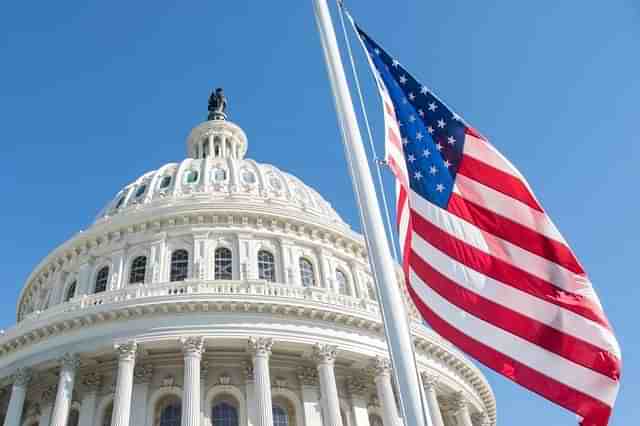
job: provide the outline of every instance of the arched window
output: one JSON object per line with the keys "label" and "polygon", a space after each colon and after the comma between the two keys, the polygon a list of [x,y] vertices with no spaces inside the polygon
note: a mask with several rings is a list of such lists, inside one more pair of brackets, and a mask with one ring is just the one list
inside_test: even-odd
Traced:
{"label": "arched window", "polygon": [[350,295],[347,278],[344,272],[338,269],[337,271],[336,269],[336,278],[338,290],[339,294],[346,295]]}
{"label": "arched window", "polygon": [[370,426],[383,426],[383,424],[382,420],[379,416],[372,414],[369,416],[369,420]]}
{"label": "arched window", "polygon": [[281,405],[277,404],[273,404],[272,408],[273,420],[273,426],[289,426],[289,414],[287,408]]}
{"label": "arched window", "polygon": [[171,258],[170,281],[182,281],[186,279],[188,274],[188,269],[189,255],[186,250],[181,249],[173,252]]}
{"label": "arched window", "polygon": [[315,287],[315,276],[314,272],[313,265],[308,259],[304,258],[300,258],[299,260],[300,276],[301,282],[304,287]]}
{"label": "arched window", "polygon": [[377,301],[377,295],[375,286],[373,282],[368,282],[367,286],[368,298],[374,301]]}
{"label": "arched window", "polygon": [[148,185],[144,184],[140,186],[139,186],[135,194],[135,197],[138,198],[142,196],[146,191],[147,186]]}
{"label": "arched window", "polygon": [[64,302],[67,302],[72,299],[75,295],[77,285],[77,281],[73,281],[68,287],[65,293],[64,300]]}
{"label": "arched window", "polygon": [[130,277],[129,281],[131,284],[138,283],[144,283],[146,271],[147,257],[145,256],[138,256],[132,261],[130,271]]}
{"label": "arched window", "polygon": [[114,404],[110,404],[104,411],[104,413],[102,419],[101,426],[111,426],[112,421],[113,405]]}
{"label": "arched window", "polygon": [[212,422],[212,426],[239,426],[238,413],[237,408],[230,404],[226,402],[220,402],[212,408],[212,413],[211,418]]}
{"label": "arched window", "polygon": [[126,195],[123,195],[117,202],[115,208],[115,209],[119,209],[123,204],[126,198]]}
{"label": "arched window", "polygon": [[225,247],[220,247],[215,250],[214,257],[214,276],[216,280],[232,279],[232,254],[231,250]]}
{"label": "arched window", "polygon": [[264,250],[260,250],[258,253],[258,267],[259,279],[263,279],[274,283],[276,279],[275,274],[275,262],[273,254],[271,252]]}
{"label": "arched window", "polygon": [[189,184],[195,183],[198,181],[199,175],[198,171],[194,170],[191,170],[187,172],[186,178],[186,182]]}
{"label": "arched window", "polygon": [[69,414],[68,420],[67,422],[67,426],[78,426],[79,420],[79,414],[78,410],[74,409],[72,409]]}
{"label": "arched window", "polygon": [[161,181],[160,185],[160,189],[164,189],[169,187],[171,183],[172,179],[171,176],[164,176]]}
{"label": "arched window", "polygon": [[98,293],[106,291],[109,275],[109,267],[105,266],[98,271],[95,282],[94,293]]}
{"label": "arched window", "polygon": [[159,426],[181,426],[181,406],[180,402],[172,402],[172,403],[165,405],[162,409],[160,413],[160,417]]}

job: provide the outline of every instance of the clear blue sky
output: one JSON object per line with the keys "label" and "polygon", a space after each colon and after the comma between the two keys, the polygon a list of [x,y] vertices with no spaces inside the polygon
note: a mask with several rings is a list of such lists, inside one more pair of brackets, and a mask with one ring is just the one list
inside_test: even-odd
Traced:
{"label": "clear blue sky", "polygon": [[[4,226],[0,253],[5,291],[0,301],[0,326],[14,323],[15,301],[28,272],[54,247],[85,226],[120,187],[147,171],[185,156],[184,139],[192,127],[205,118],[208,90],[221,84],[229,96],[231,118],[244,127],[250,139],[249,155],[294,173],[324,194],[350,223],[359,228],[310,1],[246,1],[133,2],[116,0],[109,2],[1,2],[0,7],[0,167],[0,219]],[[636,326],[640,289],[632,271],[638,261],[639,174],[640,6],[637,0],[600,2],[426,1],[422,0],[350,1],[350,7],[363,26],[423,82],[435,90],[464,117],[487,136],[521,169],[589,272],[621,342],[624,362],[622,386],[611,425],[640,424],[640,345]],[[575,417],[487,371],[497,396],[500,425],[538,426],[575,425]],[[368,106],[381,149],[380,107],[366,71],[362,67]]]}

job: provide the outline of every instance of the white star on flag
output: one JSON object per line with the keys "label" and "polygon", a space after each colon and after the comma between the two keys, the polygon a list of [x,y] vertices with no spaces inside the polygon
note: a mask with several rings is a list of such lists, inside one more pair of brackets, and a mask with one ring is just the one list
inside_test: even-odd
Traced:
{"label": "white star on flag", "polygon": [[422,86],[421,89],[420,93],[424,95],[428,93],[428,88],[426,86]]}
{"label": "white star on flag", "polygon": [[399,80],[401,84],[406,84],[406,83],[408,80],[406,76],[402,75],[403,76],[400,76]]}
{"label": "white star on flag", "polygon": [[417,132],[416,137],[416,139],[420,141],[421,140],[422,140],[424,136],[423,135],[421,132]]}
{"label": "white star on flag", "polygon": [[408,155],[407,160],[408,161],[411,163],[413,163],[416,159],[414,155],[413,154],[409,154],[411,155]]}
{"label": "white star on flag", "polygon": [[445,160],[444,163],[445,167],[449,168],[451,165],[452,164],[448,161],[450,160]]}
{"label": "white star on flag", "polygon": [[424,117],[424,111],[422,109],[418,109],[418,114],[422,117]]}
{"label": "white star on flag", "polygon": [[439,192],[443,192],[444,190],[444,185],[442,184],[437,184],[436,186],[436,190]]}
{"label": "white star on flag", "polygon": [[406,137],[402,139],[402,144],[406,146],[407,144],[408,146],[409,141]]}
{"label": "white star on flag", "polygon": [[416,121],[416,119],[415,115],[411,115],[409,118],[409,121],[412,123]]}
{"label": "white star on flag", "polygon": [[441,151],[443,147],[442,146],[439,142],[436,145],[437,150],[440,151]]}
{"label": "white star on flag", "polygon": [[419,171],[418,171],[414,173],[414,177],[416,180],[420,180],[423,177],[421,172]]}
{"label": "white star on flag", "polygon": [[449,136],[448,138],[448,142],[450,145],[454,145],[456,141],[456,140],[453,136]]}
{"label": "white star on flag", "polygon": [[445,121],[443,119],[439,119],[437,122],[438,127],[440,128],[444,128],[446,125]]}
{"label": "white star on flag", "polygon": [[429,157],[431,153],[428,149],[425,149],[423,152],[423,156],[425,157]]}
{"label": "white star on flag", "polygon": [[408,96],[411,101],[415,100],[416,96],[411,92]]}
{"label": "white star on flag", "polygon": [[398,67],[399,65],[399,61],[398,61],[395,59],[393,59],[392,66],[394,67]]}
{"label": "white star on flag", "polygon": [[430,165],[429,172],[431,175],[435,175],[437,172],[437,167],[436,169],[435,165],[432,165],[431,167]]}
{"label": "white star on flag", "polygon": [[434,132],[434,128],[432,126],[428,126],[427,129],[428,133],[433,134]]}
{"label": "white star on flag", "polygon": [[429,102],[428,109],[433,112],[434,111],[437,109],[437,105],[433,102],[431,102],[430,104]]}

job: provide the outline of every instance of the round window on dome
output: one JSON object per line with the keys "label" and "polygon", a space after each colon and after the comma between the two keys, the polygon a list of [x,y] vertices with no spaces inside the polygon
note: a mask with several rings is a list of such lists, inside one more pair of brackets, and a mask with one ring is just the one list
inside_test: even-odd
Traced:
{"label": "round window on dome", "polygon": [[171,184],[172,180],[171,176],[164,176],[161,181],[160,184],[160,189],[164,189],[168,188]]}
{"label": "round window on dome", "polygon": [[281,190],[283,185],[282,184],[281,180],[273,174],[271,174],[268,181],[270,186],[274,189],[277,190]]}
{"label": "round window on dome", "polygon": [[135,197],[138,198],[142,196],[146,191],[147,186],[148,185],[144,184],[140,186],[139,186],[135,194]]}
{"label": "round window on dome", "polygon": [[249,170],[245,169],[242,173],[242,178],[245,183],[249,184],[253,184],[256,182],[256,178],[255,173]]}
{"label": "round window on dome", "polygon": [[194,170],[191,170],[187,172],[186,177],[186,181],[188,184],[192,184],[197,182],[199,177],[199,175],[198,171]]}
{"label": "round window on dome", "polygon": [[120,197],[115,206],[115,209],[119,209],[123,204],[126,198],[126,195],[124,195]]}

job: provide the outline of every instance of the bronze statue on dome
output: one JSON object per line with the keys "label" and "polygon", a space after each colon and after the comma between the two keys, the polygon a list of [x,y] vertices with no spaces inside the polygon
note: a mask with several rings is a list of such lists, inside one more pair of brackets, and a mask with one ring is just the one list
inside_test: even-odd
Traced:
{"label": "bronze statue on dome", "polygon": [[214,93],[213,91],[209,97],[208,106],[208,120],[226,120],[226,114],[227,100],[223,92],[223,88],[217,88]]}

